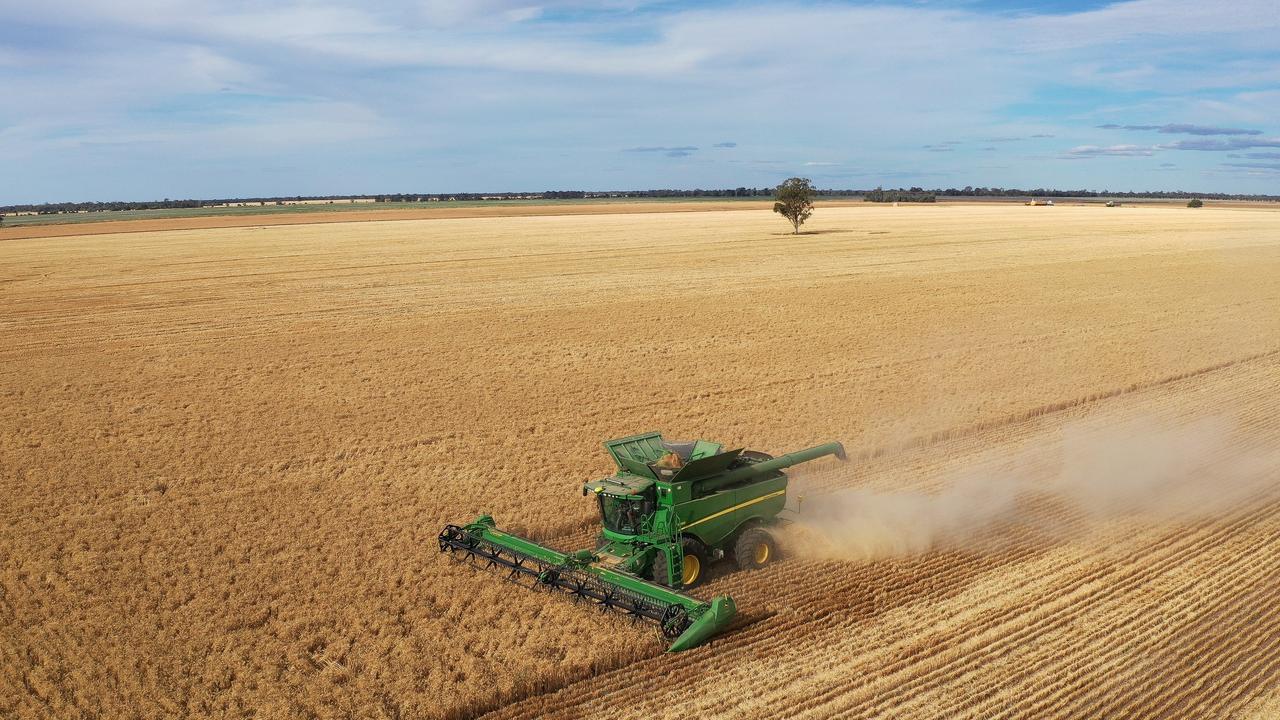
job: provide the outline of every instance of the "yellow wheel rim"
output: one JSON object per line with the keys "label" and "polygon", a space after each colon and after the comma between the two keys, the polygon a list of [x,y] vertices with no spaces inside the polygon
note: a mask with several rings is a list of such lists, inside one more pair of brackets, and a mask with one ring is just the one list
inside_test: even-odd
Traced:
{"label": "yellow wheel rim", "polygon": [[682,585],[687,585],[691,584],[697,580],[700,574],[700,562],[696,555],[687,554],[683,558]]}
{"label": "yellow wheel rim", "polygon": [[757,565],[761,565],[767,562],[770,556],[770,548],[768,544],[764,542],[760,542],[755,548],[754,553],[754,560]]}

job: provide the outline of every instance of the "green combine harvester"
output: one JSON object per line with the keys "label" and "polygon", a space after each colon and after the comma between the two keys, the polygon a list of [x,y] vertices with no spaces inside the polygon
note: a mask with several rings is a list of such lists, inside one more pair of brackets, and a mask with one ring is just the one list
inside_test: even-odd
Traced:
{"label": "green combine harvester", "polygon": [[498,530],[492,517],[485,514],[466,526],[446,525],[439,535],[440,550],[467,561],[506,572],[512,581],[530,580],[532,586],[563,590],[582,600],[658,623],[672,653],[695,647],[725,628],[737,610],[731,597],[719,596],[706,603],[684,593],[702,582],[711,562],[730,555],[740,569],[756,569],[777,559],[777,547],[768,529],[780,523],[789,479],[783,470],[793,465],[831,455],[846,459],[841,443],[830,443],[775,458],[764,453],[740,449],[723,451],[720,444],[701,440],[685,443],[667,442],[656,432],[605,442],[618,468],[614,476],[584,484],[583,495],[594,495],[599,504],[603,527],[597,549],[565,554]]}

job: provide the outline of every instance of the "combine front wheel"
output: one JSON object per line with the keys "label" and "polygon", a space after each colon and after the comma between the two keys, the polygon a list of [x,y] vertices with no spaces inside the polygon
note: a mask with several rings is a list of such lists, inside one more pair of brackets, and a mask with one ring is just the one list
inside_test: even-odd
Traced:
{"label": "combine front wheel", "polygon": [[771,535],[764,529],[757,527],[746,529],[739,537],[734,546],[734,559],[739,568],[745,570],[763,567],[776,559],[778,554],[776,544]]}
{"label": "combine front wheel", "polygon": [[704,578],[708,567],[708,557],[706,551],[700,542],[695,539],[687,537],[682,540],[683,559],[682,564],[683,569],[681,581],[682,589],[691,589],[700,584]]}

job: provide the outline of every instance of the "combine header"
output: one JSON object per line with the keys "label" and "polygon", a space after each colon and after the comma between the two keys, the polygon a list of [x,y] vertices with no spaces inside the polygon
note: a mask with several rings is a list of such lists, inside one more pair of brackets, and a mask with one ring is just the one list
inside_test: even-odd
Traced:
{"label": "combine header", "polygon": [[741,570],[762,567],[777,558],[777,548],[768,528],[782,521],[777,517],[785,505],[788,478],[784,468],[831,454],[845,460],[843,445],[831,443],[774,458],[764,453],[740,449],[723,452],[720,444],[704,441],[681,443],[664,441],[658,432],[605,442],[618,468],[613,476],[583,485],[583,495],[594,495],[599,503],[603,527],[597,549],[565,554],[496,529],[495,521],[486,514],[466,526],[446,525],[438,537],[441,552],[505,572],[512,581],[528,580],[532,587],[558,589],[601,606],[657,623],[674,652],[695,647],[723,629],[737,612],[732,599],[721,595],[706,603],[684,593],[702,582],[710,563],[729,555]]}

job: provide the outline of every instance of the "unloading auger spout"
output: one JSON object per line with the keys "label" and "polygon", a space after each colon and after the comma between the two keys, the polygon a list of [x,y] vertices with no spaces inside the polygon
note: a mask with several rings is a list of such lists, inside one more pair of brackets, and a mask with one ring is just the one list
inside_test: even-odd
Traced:
{"label": "unloading auger spout", "polygon": [[675,652],[695,647],[726,628],[737,612],[733,599],[724,595],[705,602],[685,593],[703,582],[709,564],[729,556],[741,570],[763,567],[777,559],[778,551],[770,530],[782,521],[777,517],[785,505],[788,477],[782,470],[793,465],[831,455],[845,460],[843,445],[830,443],[774,458],[764,453],[740,449],[724,451],[720,444],[707,441],[667,442],[656,432],[605,442],[618,470],[613,476],[584,484],[583,495],[595,495],[603,525],[597,549],[563,553],[498,529],[492,517],[484,514],[468,525],[445,525],[439,536],[439,551],[478,566],[505,572],[509,580],[536,588],[560,590],[586,602],[657,624]]}

